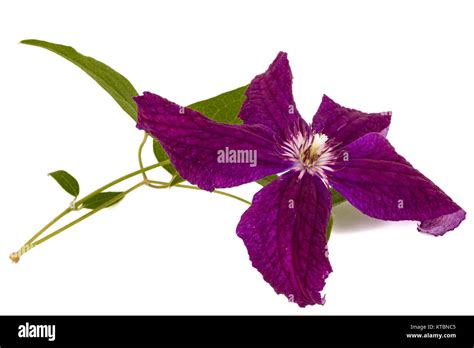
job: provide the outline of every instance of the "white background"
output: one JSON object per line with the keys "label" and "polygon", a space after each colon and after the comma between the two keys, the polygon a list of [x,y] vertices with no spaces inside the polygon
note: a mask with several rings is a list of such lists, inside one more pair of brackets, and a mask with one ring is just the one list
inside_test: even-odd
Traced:
{"label": "white background", "polygon": [[[474,314],[473,296],[474,235],[470,215],[472,208],[472,109],[474,70],[472,2],[402,1],[168,1],[2,1],[0,7],[0,77],[1,115],[0,140],[1,161],[0,184],[0,314]],[[415,222],[382,222],[365,217],[347,205],[337,208],[334,230],[329,245],[333,270],[326,285],[327,305],[300,308],[277,295],[250,264],[245,247],[234,231],[246,204],[209,193],[179,189],[161,190],[139,189],[113,208],[102,212],[31,251],[15,266],[7,257],[71,201],[46,173],[63,168],[79,178],[82,195],[119,176],[137,169],[136,151],[142,136],[131,120],[97,84],[71,63],[43,49],[17,44],[22,39],[35,38],[69,45],[110,65],[128,77],[139,91],[150,90],[183,105],[247,84],[255,75],[263,72],[280,50],[288,52],[294,76],[294,94],[300,112],[310,121],[324,92],[343,105],[370,112],[393,111],[389,140],[406,158],[441,187],[468,212],[468,218],[457,230],[437,239],[417,232]],[[249,199],[260,188],[256,183],[230,190]],[[146,162],[155,162],[149,147]],[[154,177],[166,178],[168,174],[157,171]],[[120,188],[134,185],[133,179]]]}

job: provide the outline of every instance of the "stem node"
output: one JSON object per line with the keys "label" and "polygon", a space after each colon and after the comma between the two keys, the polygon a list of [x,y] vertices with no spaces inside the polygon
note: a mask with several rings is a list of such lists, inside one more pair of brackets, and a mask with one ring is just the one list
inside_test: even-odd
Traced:
{"label": "stem node", "polygon": [[13,263],[18,263],[20,259],[20,256],[18,252],[14,252],[10,254],[10,258]]}
{"label": "stem node", "polygon": [[69,209],[72,211],[76,211],[80,209],[76,203],[76,202],[75,198],[69,205]]}

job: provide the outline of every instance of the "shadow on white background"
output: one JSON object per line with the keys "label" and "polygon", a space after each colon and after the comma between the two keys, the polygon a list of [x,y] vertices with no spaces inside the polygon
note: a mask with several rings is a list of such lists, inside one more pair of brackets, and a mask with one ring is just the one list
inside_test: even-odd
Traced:
{"label": "shadow on white background", "polygon": [[345,202],[338,206],[333,209],[334,221],[333,232],[338,233],[367,232],[368,231],[379,228],[386,224],[391,222],[375,219],[370,217],[362,213],[357,209],[347,202]]}

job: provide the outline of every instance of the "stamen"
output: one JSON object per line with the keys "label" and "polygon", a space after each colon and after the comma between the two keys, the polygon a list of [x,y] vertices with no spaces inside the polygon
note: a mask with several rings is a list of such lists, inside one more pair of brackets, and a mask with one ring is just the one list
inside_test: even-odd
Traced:
{"label": "stamen", "polygon": [[303,134],[300,130],[290,137],[290,139],[282,144],[281,148],[283,157],[292,161],[295,163],[294,170],[301,171],[300,178],[306,172],[312,175],[318,175],[328,187],[328,182],[326,174],[329,171],[333,171],[332,166],[334,164],[337,157],[334,150],[335,146],[331,146],[327,136],[321,133],[317,133]]}

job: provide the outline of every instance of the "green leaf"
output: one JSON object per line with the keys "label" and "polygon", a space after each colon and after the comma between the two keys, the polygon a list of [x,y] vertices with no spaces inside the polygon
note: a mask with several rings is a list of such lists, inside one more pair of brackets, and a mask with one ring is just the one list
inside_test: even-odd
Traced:
{"label": "green leaf", "polygon": [[244,94],[248,87],[248,85],[246,85],[205,100],[194,103],[188,106],[189,108],[199,112],[205,116],[220,123],[235,124],[241,124],[242,120],[238,116],[241,107],[245,99],[245,95]]}
{"label": "green leaf", "polygon": [[[101,192],[84,201],[82,207],[88,209],[95,209],[112,200],[123,193],[124,192],[119,192],[110,191],[106,192]],[[116,204],[123,199],[123,197],[106,205],[106,207],[109,207],[115,204]]]}
{"label": "green leaf", "polygon": [[326,237],[327,241],[329,241],[333,226],[334,219],[332,214],[331,213],[327,227],[326,233]]}
{"label": "green leaf", "polygon": [[263,186],[265,186],[272,182],[274,180],[278,178],[278,175],[272,175],[263,178],[259,180],[257,180],[257,184],[258,183]]}
{"label": "green leaf", "polygon": [[[96,81],[102,87],[106,90],[126,113],[135,121],[137,120],[137,108],[133,97],[138,95],[138,93],[132,84],[122,75],[105,64],[91,57],[84,56],[71,47],[44,41],[31,39],[21,41],[21,43],[44,48],[57,54],[71,62],[80,68]],[[154,140],[153,145],[153,150],[158,161],[163,161],[169,159],[159,143]],[[177,172],[173,166],[170,164],[163,167],[173,175]]]}
{"label": "green leaf", "polygon": [[76,197],[80,194],[80,189],[78,181],[71,175],[67,172],[63,170],[59,170],[59,171],[52,172],[47,175],[49,175],[67,192],[73,196]]}
{"label": "green leaf", "polygon": [[101,62],[93,58],[85,56],[81,54],[71,47],[39,40],[23,40],[21,43],[43,48],[53,52],[68,60],[80,68],[96,81],[100,86],[106,90],[127,114],[135,120],[137,119],[137,109],[133,97],[138,95],[137,91],[125,77]]}
{"label": "green leaf", "polygon": [[344,197],[335,190],[331,188],[332,202],[332,206],[334,207],[346,201]]}

